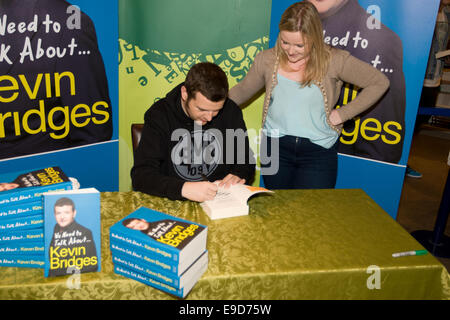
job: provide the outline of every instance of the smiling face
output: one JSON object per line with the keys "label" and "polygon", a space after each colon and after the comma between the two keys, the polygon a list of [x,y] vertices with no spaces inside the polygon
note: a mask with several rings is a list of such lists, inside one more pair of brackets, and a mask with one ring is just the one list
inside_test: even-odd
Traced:
{"label": "smiling face", "polygon": [[215,102],[208,99],[200,92],[196,92],[193,97],[189,97],[185,87],[183,85],[181,88],[181,99],[182,107],[187,116],[188,116],[198,124],[200,125],[204,125],[213,119],[219,112],[224,106],[225,100],[222,100]]}
{"label": "smiling face", "polygon": [[65,228],[73,222],[76,215],[76,210],[73,210],[73,207],[70,205],[65,205],[61,206],[55,206],[54,210],[55,216],[55,218],[58,224],[61,228]]}
{"label": "smiling face", "polygon": [[295,32],[285,31],[281,31],[279,36],[280,38],[280,45],[282,49],[286,55],[288,62],[292,63],[296,63],[304,60],[307,56],[306,48],[303,36],[299,31]]}
{"label": "smiling face", "polygon": [[326,73],[328,69],[330,54],[328,47],[325,44],[323,38],[323,29],[319,14],[313,3],[307,1],[295,2],[285,10],[282,15],[278,26],[280,31],[276,43],[276,52],[279,53],[280,66],[284,71],[301,73],[301,81],[305,84],[309,84],[313,81],[319,81]]}
{"label": "smiling face", "polygon": [[140,231],[145,230],[149,227],[149,223],[147,221],[140,219],[133,219],[133,220],[129,222],[126,226],[126,227],[134,230],[138,230]]}

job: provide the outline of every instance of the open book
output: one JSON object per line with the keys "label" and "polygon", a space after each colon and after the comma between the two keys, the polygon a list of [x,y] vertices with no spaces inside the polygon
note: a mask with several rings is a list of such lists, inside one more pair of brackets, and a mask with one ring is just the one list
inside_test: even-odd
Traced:
{"label": "open book", "polygon": [[203,209],[212,220],[247,215],[249,212],[249,207],[247,203],[248,199],[255,194],[265,192],[274,192],[261,187],[255,187],[241,184],[237,184],[228,188],[220,187],[214,199],[203,202],[200,204]]}

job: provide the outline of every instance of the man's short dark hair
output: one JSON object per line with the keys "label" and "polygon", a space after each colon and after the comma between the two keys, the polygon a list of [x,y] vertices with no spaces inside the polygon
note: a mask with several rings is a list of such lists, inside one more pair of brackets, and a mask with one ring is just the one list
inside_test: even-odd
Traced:
{"label": "man's short dark hair", "polygon": [[228,94],[229,86],[227,77],[224,71],[216,64],[208,62],[202,62],[195,65],[188,71],[184,85],[188,94],[188,100],[195,97],[195,93],[199,92],[209,100],[215,102],[225,100]]}
{"label": "man's short dark hair", "polygon": [[135,220],[140,220],[137,218],[128,218],[124,220],[123,219],[122,224],[123,226],[127,227],[129,223],[130,223]]}
{"label": "man's short dark hair", "polygon": [[62,197],[57,200],[54,205],[54,208],[63,206],[67,205],[72,207],[72,211],[76,210],[75,209],[75,205],[73,201],[69,198],[65,197]]}

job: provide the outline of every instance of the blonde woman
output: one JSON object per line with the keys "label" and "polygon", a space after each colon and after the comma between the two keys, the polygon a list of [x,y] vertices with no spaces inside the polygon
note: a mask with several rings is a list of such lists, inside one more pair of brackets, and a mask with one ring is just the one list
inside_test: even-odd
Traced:
{"label": "blonde woman", "polygon": [[[354,117],[372,106],[385,92],[389,86],[389,79],[370,65],[350,55],[347,51],[331,48],[323,42],[323,32],[319,14],[313,4],[305,1],[292,4],[283,14],[279,24],[279,34],[275,47],[259,53],[245,78],[230,90],[229,97],[239,105],[243,104],[265,86],[265,96],[262,125],[267,138],[261,141],[267,144],[268,152],[274,158],[276,150],[270,150],[272,139],[278,139],[279,147],[279,169],[275,175],[264,175],[264,168],[271,165],[262,163],[262,173],[265,186],[272,189],[289,189],[334,188],[337,175],[337,158],[336,143],[341,131],[343,122]],[[356,99],[338,109],[333,109],[338,99],[344,81],[358,86],[361,90]]]}

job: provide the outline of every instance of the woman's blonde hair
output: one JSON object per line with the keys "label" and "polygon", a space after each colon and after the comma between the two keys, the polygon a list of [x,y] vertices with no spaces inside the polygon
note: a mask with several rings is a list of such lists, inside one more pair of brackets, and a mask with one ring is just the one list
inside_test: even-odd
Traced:
{"label": "woman's blonde hair", "polygon": [[[279,31],[300,32],[304,40],[305,48],[308,58],[303,78],[302,85],[309,85],[314,81],[319,81],[325,76],[328,66],[330,58],[330,52],[329,47],[323,42],[323,32],[322,25],[319,14],[314,5],[306,1],[302,1],[293,4],[286,9],[282,15],[279,24]],[[276,44],[276,51],[280,58],[281,65],[287,64],[287,57],[284,51],[281,47],[281,41],[279,35]]]}

